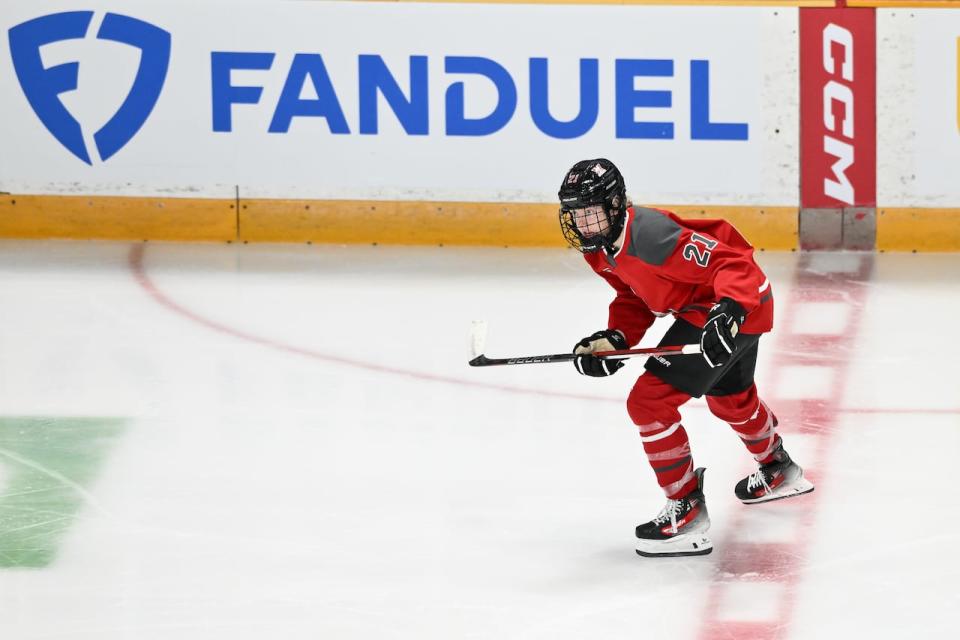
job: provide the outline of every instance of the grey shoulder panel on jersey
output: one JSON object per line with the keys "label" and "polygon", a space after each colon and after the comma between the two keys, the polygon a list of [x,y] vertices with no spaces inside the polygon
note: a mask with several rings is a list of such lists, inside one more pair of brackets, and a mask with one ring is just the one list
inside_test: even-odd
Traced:
{"label": "grey shoulder panel on jersey", "polygon": [[652,265],[658,266],[664,263],[674,250],[682,232],[682,228],[673,220],[667,216],[648,208],[634,207],[634,216],[629,228],[630,238],[630,243],[626,250],[628,254]]}

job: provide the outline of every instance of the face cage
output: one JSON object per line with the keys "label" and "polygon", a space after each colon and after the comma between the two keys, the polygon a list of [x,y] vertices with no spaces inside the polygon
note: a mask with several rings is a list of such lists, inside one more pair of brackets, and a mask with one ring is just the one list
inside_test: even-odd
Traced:
{"label": "face cage", "polygon": [[597,251],[614,238],[608,238],[612,229],[610,210],[604,205],[592,205],[587,207],[560,207],[559,217],[562,231],[565,238],[572,247],[584,253],[588,253]]}

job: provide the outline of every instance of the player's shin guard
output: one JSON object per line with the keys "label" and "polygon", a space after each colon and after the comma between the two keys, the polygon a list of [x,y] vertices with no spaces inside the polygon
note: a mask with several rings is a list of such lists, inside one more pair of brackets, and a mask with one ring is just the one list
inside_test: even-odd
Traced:
{"label": "player's shin guard", "polygon": [[778,422],[776,417],[763,401],[758,398],[754,384],[750,388],[741,393],[727,396],[707,396],[707,403],[712,413],[729,424],[737,433],[748,450],[759,463],[763,464],[772,461],[771,455],[781,441],[776,432]]}
{"label": "player's shin guard", "polygon": [[691,397],[647,372],[638,378],[627,400],[627,409],[632,420],[638,427],[645,451],[659,483],[670,500],[682,496],[695,488],[696,483],[687,435],[680,422],[678,407]]}
{"label": "player's shin guard", "polygon": [[669,499],[659,514],[652,520],[636,527],[636,552],[640,555],[650,557],[665,557],[709,554],[713,549],[712,541],[705,535],[711,525],[703,494],[703,467],[693,471],[696,484],[694,489],[679,499]]}
{"label": "player's shin guard", "polygon": [[669,426],[657,422],[639,426],[641,438],[645,452],[659,484],[669,499],[675,499],[688,493],[695,488],[697,481],[694,470],[688,437],[684,428],[679,422]]}

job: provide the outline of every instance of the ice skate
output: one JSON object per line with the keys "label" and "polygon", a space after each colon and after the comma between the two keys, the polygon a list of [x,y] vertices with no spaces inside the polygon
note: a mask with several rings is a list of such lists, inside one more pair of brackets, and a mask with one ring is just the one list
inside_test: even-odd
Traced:
{"label": "ice skate", "polygon": [[695,470],[698,482],[695,490],[679,500],[669,500],[658,516],[651,521],[636,527],[637,546],[636,553],[646,557],[666,557],[709,554],[713,548],[711,540],[705,535],[711,525],[703,494],[703,482],[704,468],[699,468]]}
{"label": "ice skate", "polygon": [[808,480],[804,478],[802,468],[793,461],[784,449],[781,441],[777,445],[772,454],[774,458],[772,462],[760,466],[758,471],[741,480],[735,487],[735,494],[744,504],[749,504],[769,501],[792,497],[808,493],[814,491],[814,485]]}

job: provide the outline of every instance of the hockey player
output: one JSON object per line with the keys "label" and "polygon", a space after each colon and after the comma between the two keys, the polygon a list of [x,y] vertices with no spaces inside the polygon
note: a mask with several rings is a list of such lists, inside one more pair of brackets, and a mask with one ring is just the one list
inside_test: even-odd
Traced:
{"label": "hockey player", "polygon": [[636,527],[637,553],[646,556],[702,555],[712,552],[712,543],[706,535],[710,523],[703,493],[704,469],[695,467],[678,408],[692,397],[705,396],[710,411],[733,428],[760,466],[735,486],[735,494],[743,503],[757,503],[804,494],[814,489],[784,449],[774,413],[758,396],[754,375],[760,335],[773,329],[773,301],[770,283],[753,259],[753,248],[728,221],[713,219],[683,219],[667,211],[628,204],[623,176],[608,159],[578,161],[565,176],[559,192],[561,229],[568,242],[583,253],[589,266],[615,290],[606,328],[580,340],[574,347],[576,370],[584,376],[611,376],[624,365],[620,360],[600,359],[591,353],[636,346],[657,317],[670,315],[675,319],[659,344],[666,346],[700,343],[702,354],[648,359],[627,400],[627,412],[639,429],[643,448],[668,501],[657,517]]}

